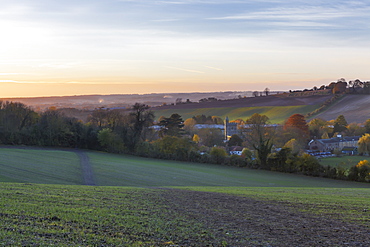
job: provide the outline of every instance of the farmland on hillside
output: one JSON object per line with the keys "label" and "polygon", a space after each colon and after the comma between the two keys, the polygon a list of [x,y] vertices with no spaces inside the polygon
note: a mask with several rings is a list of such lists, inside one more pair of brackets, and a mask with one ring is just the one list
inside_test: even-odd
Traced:
{"label": "farmland on hillside", "polygon": [[181,115],[184,120],[191,117],[199,115],[214,116],[218,116],[224,119],[228,116],[230,120],[241,119],[245,120],[251,116],[255,113],[257,113],[268,116],[271,123],[282,123],[288,118],[295,113],[306,114],[316,109],[320,105],[300,105],[298,106],[269,106],[247,107],[240,107],[218,108],[211,108],[177,109],[166,109],[160,110],[160,108],[155,109],[154,111],[156,118],[163,116],[167,117],[174,113]]}
{"label": "farmland on hillside", "polygon": [[[92,169],[96,185],[108,186],[138,186],[142,187],[155,186],[225,186],[270,187],[280,186],[285,187],[312,187],[369,188],[369,184],[310,177],[260,170],[196,163],[180,162],[143,158],[125,155],[118,155],[96,152],[87,152]],[[74,184],[84,184],[82,170],[76,153],[71,151],[32,150],[0,148],[0,167],[1,181],[7,181],[37,183]]]}
{"label": "farmland on hillside", "polygon": [[361,123],[365,122],[366,120],[370,118],[370,107],[369,109],[370,101],[370,95],[346,95],[341,99],[335,103],[326,110],[319,114],[314,117],[321,118],[325,120],[329,120],[336,119],[340,115],[344,115],[348,123],[356,122]]}
{"label": "farmland on hillside", "polygon": [[161,115],[167,117],[174,113],[178,113],[185,119],[198,115],[217,116],[224,118],[228,116],[230,120],[241,119],[245,119],[256,113],[267,115],[270,119],[271,123],[283,123],[287,118],[296,113],[299,113],[304,115],[315,110],[323,104],[324,102],[332,97],[331,95],[322,95],[294,97],[290,97],[286,94],[275,95],[264,97],[251,97],[238,99],[208,102],[187,104],[181,104],[173,106],[165,106],[153,108],[152,109],[158,119]]}

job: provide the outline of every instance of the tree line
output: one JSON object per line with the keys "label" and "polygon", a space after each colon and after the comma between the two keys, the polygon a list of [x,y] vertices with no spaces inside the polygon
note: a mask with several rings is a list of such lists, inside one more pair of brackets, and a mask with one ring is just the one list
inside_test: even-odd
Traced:
{"label": "tree line", "polygon": [[[220,117],[199,115],[184,121],[180,115],[175,113],[168,117],[160,117],[155,125],[155,116],[146,104],[135,103],[128,112],[112,109],[98,108],[91,113],[86,124],[75,118],[67,117],[55,108],[50,108],[43,112],[36,112],[29,107],[21,103],[0,101],[0,144],[7,145],[26,145],[77,148],[83,149],[100,150],[115,153],[126,153],[146,157],[194,162],[211,163],[234,166],[246,167],[317,176],[360,181],[370,181],[370,166],[366,164],[344,171],[338,168],[322,167],[317,159],[303,152],[308,139],[314,135],[332,136],[336,133],[348,133],[354,129],[356,133],[356,128],[351,128],[341,115],[333,123],[333,128],[329,128],[327,121],[315,119],[307,123],[303,115],[297,114],[292,115],[283,126],[269,125],[269,120],[267,116],[256,113],[246,120],[238,120],[241,125],[249,126],[239,135],[234,135],[226,142],[222,130],[215,128],[208,128],[196,129],[195,124],[224,124]],[[229,155],[228,152],[234,146],[243,146],[242,155]],[[361,131],[370,132],[370,120],[367,127],[361,127]],[[369,142],[365,141],[363,147],[370,144],[370,136]]]}

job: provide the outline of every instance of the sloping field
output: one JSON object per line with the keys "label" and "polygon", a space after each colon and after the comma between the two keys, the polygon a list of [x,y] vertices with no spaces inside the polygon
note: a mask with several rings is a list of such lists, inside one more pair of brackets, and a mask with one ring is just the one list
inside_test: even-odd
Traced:
{"label": "sloping field", "polygon": [[24,182],[46,184],[83,184],[79,157],[74,152],[44,149],[27,149],[5,148],[0,148],[0,181],[15,182]]}
{"label": "sloping field", "polygon": [[102,153],[89,153],[89,155],[95,175],[97,185],[122,186],[158,187],[165,186],[234,186],[257,187],[291,187],[361,187],[370,188],[370,184],[355,183],[343,181],[294,175],[269,171],[205,164],[169,161],[143,158],[132,156],[115,155]]}
{"label": "sloping field", "polygon": [[340,115],[344,115],[348,123],[356,122],[361,123],[365,122],[366,120],[370,118],[370,95],[346,95],[340,100],[331,106],[326,110],[319,114],[314,116],[316,118],[321,118],[325,120],[329,120],[336,119]]}
{"label": "sloping field", "polygon": [[272,123],[282,123],[289,117],[295,113],[306,114],[318,108],[324,102],[332,96],[322,96],[289,97],[285,96],[272,95],[274,96],[262,97],[253,97],[238,99],[202,103],[182,104],[174,106],[167,106],[152,108],[157,118],[161,116],[169,117],[171,114],[176,113],[180,114],[184,120],[197,115],[218,116],[224,118],[228,116],[230,120],[241,119],[246,119],[255,113],[267,115]]}
{"label": "sloping field", "polygon": [[344,156],[342,157],[335,157],[321,158],[320,160],[320,164],[324,166],[339,167],[345,168],[348,169],[353,166],[357,165],[360,161],[364,160],[368,160],[370,163],[370,157],[366,156]]}
{"label": "sloping field", "polygon": [[[140,157],[93,152],[87,152],[92,170],[91,175],[94,179],[95,185],[106,186],[126,186],[149,187],[174,186],[234,186],[257,187],[324,187],[347,188],[370,188],[370,184],[358,183],[303,176],[274,172],[216,165],[193,163],[180,162],[141,158]],[[85,184],[79,159],[74,151],[32,150],[1,148],[0,153],[0,182],[16,182],[39,183],[70,184]]]}
{"label": "sloping field", "polygon": [[269,117],[271,123],[282,123],[293,114],[299,113],[304,115],[314,110],[320,106],[318,105],[300,105],[298,106],[270,106],[248,107],[241,107],[219,108],[205,108],[183,109],[173,109],[155,110],[154,112],[157,119],[162,116],[169,117],[171,114],[176,113],[182,116],[183,120],[198,115],[214,116],[218,116],[224,119],[228,116],[230,120],[241,119],[245,120],[250,117],[255,113],[266,115]]}

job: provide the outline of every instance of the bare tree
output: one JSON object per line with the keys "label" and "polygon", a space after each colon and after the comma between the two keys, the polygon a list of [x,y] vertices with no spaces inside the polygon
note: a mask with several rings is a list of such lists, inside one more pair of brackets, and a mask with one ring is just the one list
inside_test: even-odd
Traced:
{"label": "bare tree", "polygon": [[246,140],[253,148],[257,153],[257,159],[262,169],[267,167],[267,157],[271,152],[273,144],[273,139],[275,135],[275,129],[267,126],[269,119],[266,115],[261,115],[255,112],[250,118],[246,120],[246,124],[249,126],[249,130],[246,134]]}
{"label": "bare tree", "polygon": [[268,96],[270,91],[270,89],[266,87],[264,90],[265,95]]}
{"label": "bare tree", "polygon": [[350,81],[348,83],[351,87],[352,85],[352,92],[355,93],[357,92],[356,88],[362,87],[364,84],[361,80],[357,79],[356,80]]}

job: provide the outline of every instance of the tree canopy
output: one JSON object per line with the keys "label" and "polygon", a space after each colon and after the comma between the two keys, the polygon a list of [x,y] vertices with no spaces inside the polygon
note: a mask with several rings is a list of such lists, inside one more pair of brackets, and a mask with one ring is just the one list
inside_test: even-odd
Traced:
{"label": "tree canopy", "polygon": [[164,119],[160,121],[159,125],[163,127],[162,128],[160,132],[160,134],[162,137],[166,135],[173,136],[180,136],[183,134],[183,130],[184,124],[182,118],[179,114],[175,113],[168,118],[164,118]]}
{"label": "tree canopy", "polygon": [[308,135],[309,131],[309,129],[306,121],[304,116],[300,114],[294,114],[288,118],[284,125],[284,129],[295,128],[301,130],[304,134]]}
{"label": "tree canopy", "polygon": [[338,132],[342,132],[347,130],[347,126],[348,124],[344,116],[343,115],[339,115],[335,121],[334,122],[334,133]]}
{"label": "tree canopy", "polygon": [[243,142],[243,138],[242,140],[238,135],[234,134],[233,134],[229,140],[228,143],[229,146],[241,146]]}

